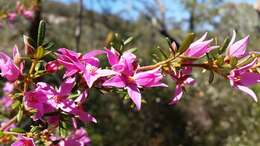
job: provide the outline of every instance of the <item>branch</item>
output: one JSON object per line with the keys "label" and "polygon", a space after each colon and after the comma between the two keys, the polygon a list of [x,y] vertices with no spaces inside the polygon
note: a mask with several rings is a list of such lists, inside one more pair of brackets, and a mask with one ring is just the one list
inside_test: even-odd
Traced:
{"label": "branch", "polygon": [[83,11],[84,9],[83,4],[83,0],[79,0],[79,11],[77,19],[77,23],[75,31],[75,35],[76,47],[76,51],[79,51],[80,47],[81,34],[82,28]]}

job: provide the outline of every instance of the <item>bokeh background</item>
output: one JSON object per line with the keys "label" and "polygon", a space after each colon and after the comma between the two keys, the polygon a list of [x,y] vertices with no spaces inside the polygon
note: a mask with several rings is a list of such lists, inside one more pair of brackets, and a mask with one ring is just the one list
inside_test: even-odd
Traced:
{"label": "bokeh background", "polygon": [[[250,34],[250,44],[248,49],[260,51],[260,0],[254,0],[54,0],[42,0],[40,12],[43,19],[47,21],[47,39],[56,42],[56,48],[63,47],[82,52],[93,49],[101,49],[105,46],[108,36],[113,33],[117,33],[124,37],[132,36],[136,39],[132,46],[139,48],[137,54],[143,66],[152,63],[151,51],[158,46],[167,49],[166,37],[179,42],[183,39],[188,32],[195,32],[199,36],[208,31],[210,37],[217,37],[221,42],[226,36],[231,36],[232,30],[237,30],[238,39]],[[187,89],[185,95],[176,106],[167,105],[174,91],[175,84],[170,80],[164,80],[171,86],[166,89],[151,89],[143,91],[143,98],[147,101],[143,105],[142,110],[138,112],[131,108],[130,104],[117,95],[108,93],[104,95],[92,89],[90,96],[87,109],[98,119],[98,124],[90,124],[87,128],[94,146],[260,146],[260,103],[254,103],[252,99],[239,91],[230,88],[229,82],[217,77],[212,84],[208,84],[208,74],[197,70],[193,75],[197,82],[193,87]],[[9,52],[15,43],[22,49],[23,35],[30,33],[32,22],[21,19],[17,19],[13,26],[8,25],[0,29],[0,49]],[[1,0],[0,7],[3,9],[15,6],[16,0]],[[259,96],[260,87],[255,85],[254,90]]]}

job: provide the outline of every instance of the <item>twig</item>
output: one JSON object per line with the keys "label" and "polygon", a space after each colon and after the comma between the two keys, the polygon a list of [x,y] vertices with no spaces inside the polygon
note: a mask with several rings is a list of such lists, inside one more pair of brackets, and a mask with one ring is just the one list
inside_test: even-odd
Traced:
{"label": "twig", "polygon": [[5,125],[1,126],[0,131],[2,131],[12,125],[16,120],[17,119],[15,115],[13,118],[8,121]]}

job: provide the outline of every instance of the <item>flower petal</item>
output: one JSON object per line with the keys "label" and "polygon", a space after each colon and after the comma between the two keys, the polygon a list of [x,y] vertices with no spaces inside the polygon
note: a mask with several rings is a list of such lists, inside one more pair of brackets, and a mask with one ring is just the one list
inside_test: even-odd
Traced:
{"label": "flower petal", "polygon": [[92,57],[97,57],[95,56],[107,53],[103,50],[94,50],[90,51],[88,53],[84,54],[82,58],[85,59]]}
{"label": "flower petal", "polygon": [[119,53],[113,48],[110,49],[112,50],[106,49],[106,51],[108,60],[111,66],[112,66],[118,63],[119,61]]}
{"label": "flower petal", "polygon": [[141,94],[137,86],[138,85],[130,85],[126,87],[126,88],[128,92],[128,94],[136,106],[138,111],[139,110],[141,109]]}
{"label": "flower petal", "polygon": [[249,88],[245,86],[237,85],[239,86],[236,86],[238,89],[246,93],[252,97],[255,102],[257,102],[257,97],[255,93]]}
{"label": "flower petal", "polygon": [[230,46],[230,48],[228,48],[228,55],[234,57],[240,58],[246,55],[246,48],[249,42],[249,36],[246,36],[246,37],[238,41]]}
{"label": "flower petal", "polygon": [[233,33],[232,37],[227,48],[229,48],[234,44],[236,37],[236,31],[234,30],[232,31]]}
{"label": "flower petal", "polygon": [[125,83],[121,77],[122,76],[113,76],[113,77],[107,80],[103,83],[103,86],[108,86],[113,87],[122,88],[126,86]]}
{"label": "flower petal", "polygon": [[181,100],[181,99],[183,95],[183,93],[181,85],[177,84],[175,90],[174,96],[169,104],[174,105]]}
{"label": "flower petal", "polygon": [[129,52],[125,52],[122,56],[120,60],[120,63],[124,64],[124,74],[131,76],[135,73],[135,68],[134,63],[136,60],[136,56],[133,54]]}
{"label": "flower petal", "polygon": [[75,78],[69,78],[67,79],[62,83],[60,88],[59,91],[58,90],[60,96],[68,96],[70,94],[75,82]]}
{"label": "flower petal", "polygon": [[201,38],[196,41],[197,42],[202,42],[206,39],[208,32],[204,33],[204,34]]}
{"label": "flower petal", "polygon": [[166,85],[159,82],[161,81],[163,77],[160,70],[160,67],[157,68],[155,68],[155,69],[143,72],[136,73],[134,76],[135,80],[138,85],[138,86],[147,87],[155,87],[164,86]]}

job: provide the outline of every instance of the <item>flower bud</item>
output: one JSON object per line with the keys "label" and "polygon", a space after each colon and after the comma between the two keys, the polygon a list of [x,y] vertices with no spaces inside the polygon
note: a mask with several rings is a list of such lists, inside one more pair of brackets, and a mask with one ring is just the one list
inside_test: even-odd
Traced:
{"label": "flower bud", "polygon": [[23,39],[24,38],[25,52],[25,54],[29,55],[33,54],[34,47],[33,46],[33,40],[29,37],[25,35],[24,35]]}
{"label": "flower bud", "polygon": [[55,60],[53,61],[48,62],[46,66],[45,67],[47,72],[52,73],[58,70],[59,65],[58,61]]}

